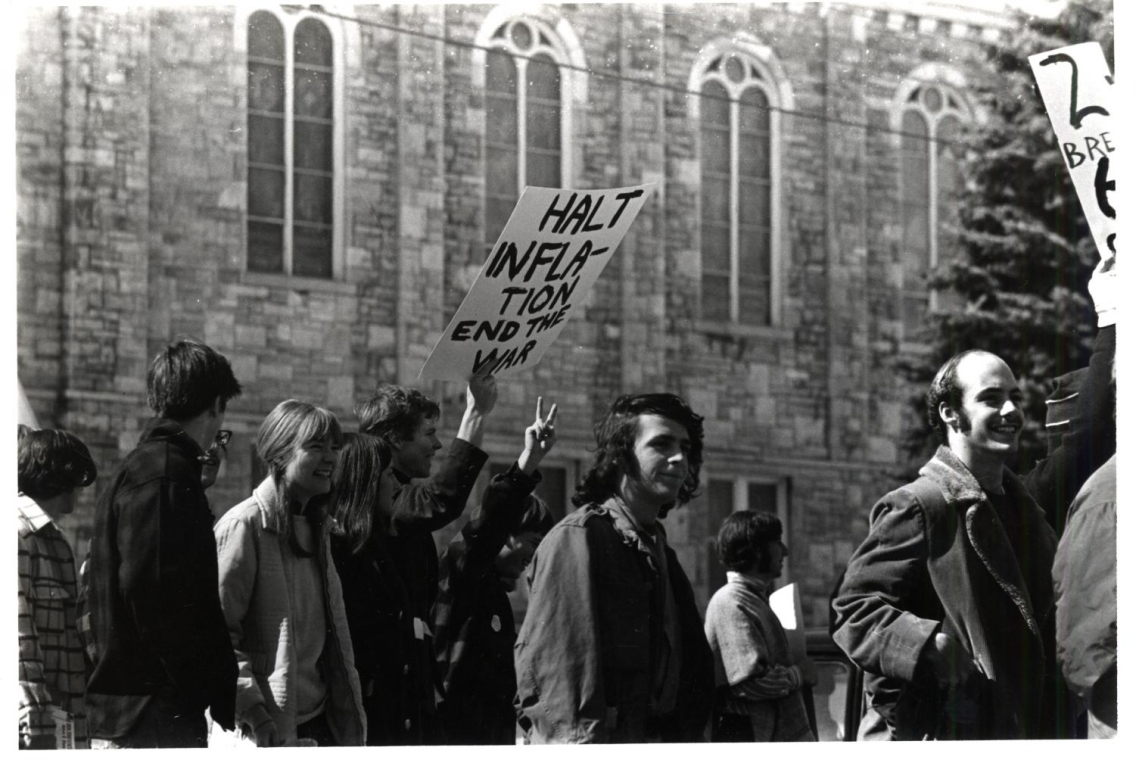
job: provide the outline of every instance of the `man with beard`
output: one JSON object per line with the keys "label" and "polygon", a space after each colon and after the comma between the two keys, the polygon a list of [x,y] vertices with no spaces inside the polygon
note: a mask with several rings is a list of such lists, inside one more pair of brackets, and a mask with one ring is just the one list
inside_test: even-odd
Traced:
{"label": "man with beard", "polygon": [[619,397],[596,427],[597,452],[572,501],[580,508],[559,522],[541,543],[533,561],[530,603],[515,649],[520,723],[534,743],[647,742],[687,742],[700,740],[709,716],[714,678],[712,660],[691,586],[666,538],[661,520],[671,508],[684,504],[697,492],[702,455],[702,419],[677,395],[658,393]]}
{"label": "man with beard", "polygon": [[1056,543],[1054,532],[1022,484],[1005,465],[1016,452],[1022,424],[1021,392],[1009,367],[997,355],[970,350],[951,358],[938,372],[926,397],[929,420],[945,443],[921,470],[919,479],[885,496],[872,508],[870,534],[854,554],[833,599],[834,639],[864,672],[872,711],[861,727],[861,738],[922,739],[987,739],[1044,738],[1043,701],[1049,695],[1046,651],[1051,648],[1052,587],[1049,579]]}

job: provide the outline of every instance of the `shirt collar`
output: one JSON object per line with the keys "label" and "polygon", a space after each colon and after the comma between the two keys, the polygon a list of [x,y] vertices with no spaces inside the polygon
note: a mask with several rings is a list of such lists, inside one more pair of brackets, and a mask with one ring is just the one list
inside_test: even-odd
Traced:
{"label": "shirt collar", "polygon": [[637,520],[628,505],[619,496],[613,496],[602,506],[612,514],[617,528],[622,531],[636,534],[650,543],[654,543],[661,536],[665,542],[665,533],[661,524],[657,519],[652,526],[644,526]]}
{"label": "shirt collar", "polygon": [[747,576],[741,573],[734,571],[727,571],[727,582],[742,586],[750,590],[764,600],[768,600],[769,590],[769,584],[761,580]]}
{"label": "shirt collar", "polygon": [[28,523],[34,532],[37,532],[49,525],[54,525],[53,519],[30,497],[22,493],[18,494],[18,509],[21,515]]}
{"label": "shirt collar", "polygon": [[663,553],[666,544],[665,533],[661,525],[658,521],[650,528],[641,527],[631,514],[631,510],[617,496],[612,496],[599,507],[610,516],[617,531],[623,538],[624,542],[645,554],[651,562],[656,563],[660,561],[655,552]]}

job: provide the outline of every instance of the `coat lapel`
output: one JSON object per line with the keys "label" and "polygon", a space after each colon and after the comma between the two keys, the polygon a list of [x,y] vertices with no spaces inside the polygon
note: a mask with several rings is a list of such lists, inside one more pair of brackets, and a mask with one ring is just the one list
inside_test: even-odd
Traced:
{"label": "coat lapel", "polygon": [[983,565],[1018,608],[1031,632],[1040,640],[1041,632],[1035,618],[1029,594],[1019,566],[1002,524],[990,503],[985,500],[972,505],[967,509],[965,522],[968,539]]}
{"label": "coat lapel", "polygon": [[[967,538],[986,571],[990,573],[1002,591],[1008,595],[1022,615],[1029,629],[1040,641],[1041,633],[1035,614],[1029,591],[1004,527],[981,487],[965,465],[945,446],[941,446],[934,457],[919,473],[933,480],[943,493],[950,507],[965,511],[965,527]],[[1017,503],[1030,497],[1012,476],[1004,478],[1009,486],[1007,493]]]}

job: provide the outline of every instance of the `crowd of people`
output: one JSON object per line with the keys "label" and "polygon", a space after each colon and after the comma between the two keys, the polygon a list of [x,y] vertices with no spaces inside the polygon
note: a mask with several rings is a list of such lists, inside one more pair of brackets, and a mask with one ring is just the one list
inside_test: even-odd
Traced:
{"label": "crowd of people", "polygon": [[[19,544],[20,748],[422,745],[588,742],[813,741],[805,695],[818,678],[812,661],[794,654],[768,598],[788,553],[779,519],[764,511],[734,513],[721,525],[716,548],[728,577],[703,614],[662,523],[669,512],[698,495],[704,450],[702,418],[679,396],[664,392],[620,396],[595,427],[595,454],[572,499],[577,509],[557,522],[537,494],[540,463],[555,445],[557,407],[538,400],[515,463],[492,479],[463,527],[439,557],[432,534],[461,517],[489,455],[480,446],[498,392],[492,376],[471,376],[459,430],[437,466],[439,405],[414,389],[384,384],[356,410],[359,432],[345,432],[332,411],[298,399],[283,400],[263,419],[254,445],[268,475],[239,505],[211,505],[207,494],[233,433],[223,428],[227,407],[243,391],[226,358],[198,340],[179,340],[155,356],[146,379],[152,418],[138,444],[100,485],[90,549],[80,569],[57,523],[99,475],[87,446],[68,431],[19,427]],[[871,509],[869,534],[852,556],[832,595],[832,638],[865,673],[867,704],[860,739],[1032,738],[1113,735],[1116,727],[1114,278],[1102,267],[1094,277],[1099,328],[1095,353],[1077,388],[1058,384],[1073,412],[1053,423],[1050,455],[1021,479],[1010,471],[1022,425],[1021,392],[1011,368],[992,352],[965,351],[942,365],[927,394],[927,416],[943,443],[915,481],[886,495]],[[528,568],[529,606],[518,631],[508,595]]]}

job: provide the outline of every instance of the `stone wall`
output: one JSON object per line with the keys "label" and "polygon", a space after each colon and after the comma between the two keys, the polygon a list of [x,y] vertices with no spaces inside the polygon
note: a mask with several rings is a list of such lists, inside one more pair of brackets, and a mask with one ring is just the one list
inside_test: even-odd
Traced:
{"label": "stone wall", "polygon": [[[585,98],[573,107],[570,187],[608,187],[656,181],[658,188],[585,303],[538,367],[519,379],[503,381],[484,445],[497,463],[515,458],[538,394],[560,403],[559,445],[546,464],[565,468],[571,480],[588,463],[592,425],[618,393],[657,390],[681,392],[706,419],[705,483],[714,478],[753,478],[779,483],[788,508],[789,578],[801,584],[809,623],[825,625],[827,593],[865,529],[867,509],[902,465],[897,442],[909,422],[894,361],[901,351],[897,137],[889,132],[888,105],[896,87],[920,62],[948,61],[974,81],[979,39],[998,32],[900,14],[821,7],[815,3],[691,6],[589,4],[533,7],[550,26],[570,26],[587,67]],[[467,5],[369,6],[336,9],[357,22],[325,17],[340,51],[343,190],[337,274],[331,281],[249,273],[245,270],[246,136],[246,17],[228,8],[74,8],[29,10],[19,37],[17,99],[19,376],[43,424],[68,427],[89,442],[105,477],[135,443],[147,416],[144,377],[149,356],[178,335],[198,336],[228,356],[245,389],[227,417],[236,437],[212,500],[228,506],[247,496],[258,472],[251,445],[264,414],[286,397],[327,404],[350,429],[354,408],[381,380],[415,384],[419,370],[484,259],[484,100],[474,41],[492,7]],[[781,301],[773,326],[738,330],[703,324],[699,318],[699,131],[686,90],[697,55],[709,42],[742,34],[769,48],[794,96],[782,117]],[[701,498],[667,518],[669,535],[703,602],[713,590],[711,543],[718,519]],[[455,432],[465,397],[459,383],[429,383],[422,388],[443,403],[442,440]],[[69,530],[82,541],[103,479],[86,494]]]}

